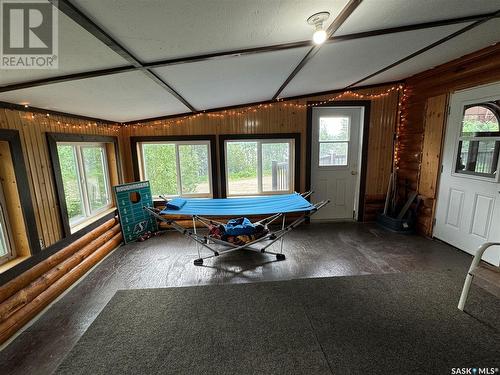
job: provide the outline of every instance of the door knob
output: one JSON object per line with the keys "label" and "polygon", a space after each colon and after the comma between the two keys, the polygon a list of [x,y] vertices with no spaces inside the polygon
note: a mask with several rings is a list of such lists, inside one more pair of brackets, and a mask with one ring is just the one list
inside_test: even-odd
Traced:
{"label": "door knob", "polygon": [[353,170],[352,172],[351,170],[351,175],[357,175],[357,171]]}

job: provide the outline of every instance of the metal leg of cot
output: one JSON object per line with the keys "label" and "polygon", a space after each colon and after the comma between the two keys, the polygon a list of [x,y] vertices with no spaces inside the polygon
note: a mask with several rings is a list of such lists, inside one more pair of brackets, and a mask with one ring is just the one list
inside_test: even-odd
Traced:
{"label": "metal leg of cot", "polygon": [[[280,250],[279,254],[276,254],[277,261],[278,260],[285,260],[286,258],[284,254],[283,255],[284,237],[283,235],[280,240]],[[284,214],[282,218],[282,226],[281,230],[283,231],[285,228],[286,214]]]}
{"label": "metal leg of cot", "polygon": [[[200,249],[200,245],[197,243],[196,242],[196,247],[198,254],[198,259],[194,260],[194,265],[201,265],[203,264],[203,260],[201,257]],[[193,224],[193,231],[196,236],[197,233],[196,224],[196,220],[194,216],[193,216],[192,220]]]}

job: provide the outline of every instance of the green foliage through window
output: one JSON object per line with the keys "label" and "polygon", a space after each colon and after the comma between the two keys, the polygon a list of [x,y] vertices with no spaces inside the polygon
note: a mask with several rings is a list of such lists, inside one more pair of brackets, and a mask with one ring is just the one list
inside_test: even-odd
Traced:
{"label": "green foliage through window", "polygon": [[89,217],[98,211],[106,207],[111,203],[109,182],[106,165],[106,151],[104,145],[63,144],[57,144],[57,148],[68,216],[70,223],[75,223],[86,217]]}
{"label": "green foliage through window", "polygon": [[142,153],[144,173],[144,178],[150,181],[151,191],[154,196],[164,195],[169,196],[195,194],[201,196],[209,196],[210,192],[209,159],[209,145],[206,143],[142,143]]}

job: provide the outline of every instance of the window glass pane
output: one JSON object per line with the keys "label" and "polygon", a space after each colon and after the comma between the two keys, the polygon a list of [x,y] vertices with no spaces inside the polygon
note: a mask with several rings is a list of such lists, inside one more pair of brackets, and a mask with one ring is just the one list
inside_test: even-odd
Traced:
{"label": "window glass pane", "polygon": [[500,141],[490,140],[482,140],[478,141],[460,141],[459,146],[459,154],[457,158],[456,172],[463,173],[495,176],[497,169],[500,145]]}
{"label": "window glass pane", "polygon": [[348,150],[348,142],[338,142],[334,143],[319,143],[319,166],[347,166]]}
{"label": "window glass pane", "polygon": [[286,143],[262,143],[262,177],[263,191],[285,191],[289,190],[290,171],[289,170],[289,161],[290,145],[287,141]]}
{"label": "window glass pane", "polygon": [[349,141],[349,117],[320,117],[319,132],[319,141]]}
{"label": "window glass pane", "polygon": [[144,169],[145,179],[150,181],[151,191],[153,196],[166,195],[178,195],[177,182],[176,160],[175,145],[173,144],[142,144],[143,153]]}
{"label": "window glass pane", "polygon": [[92,212],[100,209],[110,204],[107,173],[105,163],[105,151],[104,147],[94,146],[96,147],[82,147],[82,157],[85,174],[85,178],[90,209]]}
{"label": "window glass pane", "polygon": [[[0,257],[2,257],[8,254],[9,253],[9,249],[7,244],[7,240],[6,229],[3,220],[0,220]],[[1,211],[0,214],[1,216]]]}
{"label": "window glass pane", "polygon": [[476,105],[468,108],[464,111],[462,130],[462,135],[472,135],[476,133],[487,132],[499,132],[499,124],[498,119],[495,115],[489,108],[480,105]]}
{"label": "window glass pane", "polygon": [[205,193],[210,193],[209,178],[209,170],[208,145],[202,144],[181,144],[179,147],[180,169],[182,189],[182,194]]}
{"label": "window glass pane", "polygon": [[70,222],[85,216],[80,184],[80,180],[78,171],[75,147],[70,145],[58,145],[57,148],[61,171],[68,215]]}
{"label": "window glass pane", "polygon": [[257,161],[257,142],[226,142],[226,161],[228,184],[228,194],[254,194],[258,193]]}

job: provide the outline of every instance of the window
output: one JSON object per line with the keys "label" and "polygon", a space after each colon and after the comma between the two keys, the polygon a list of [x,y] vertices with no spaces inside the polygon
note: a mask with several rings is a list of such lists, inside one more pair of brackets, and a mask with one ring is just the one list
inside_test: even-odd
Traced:
{"label": "window", "polygon": [[7,214],[4,207],[6,207],[3,192],[0,185],[0,264],[1,264],[15,257],[14,250],[12,246],[8,222]]}
{"label": "window", "polygon": [[319,130],[319,167],[332,166],[348,166],[348,155],[350,132],[350,121],[349,117],[320,117]]}
{"label": "window", "polygon": [[225,164],[227,180],[226,187],[228,196],[249,195],[280,193],[288,193],[293,191],[294,165],[294,139],[267,139],[265,140],[229,140],[225,141]]}
{"label": "window", "polygon": [[110,185],[105,144],[95,143],[65,143],[61,142],[57,144],[57,149],[69,222],[72,227],[101,212],[111,207],[112,203],[110,192]]}
{"label": "window", "polygon": [[211,197],[212,195],[211,167],[210,162],[211,158],[210,141],[166,141],[164,142],[143,142],[139,144],[140,149],[142,172],[141,178],[145,180],[149,180],[153,196],[157,197],[161,195],[170,196]]}
{"label": "window", "polygon": [[490,178],[496,178],[497,174],[500,145],[500,131],[499,126],[500,112],[500,108],[495,102],[470,105],[464,108],[462,124],[458,145],[457,159],[455,171],[459,173],[474,175]]}

